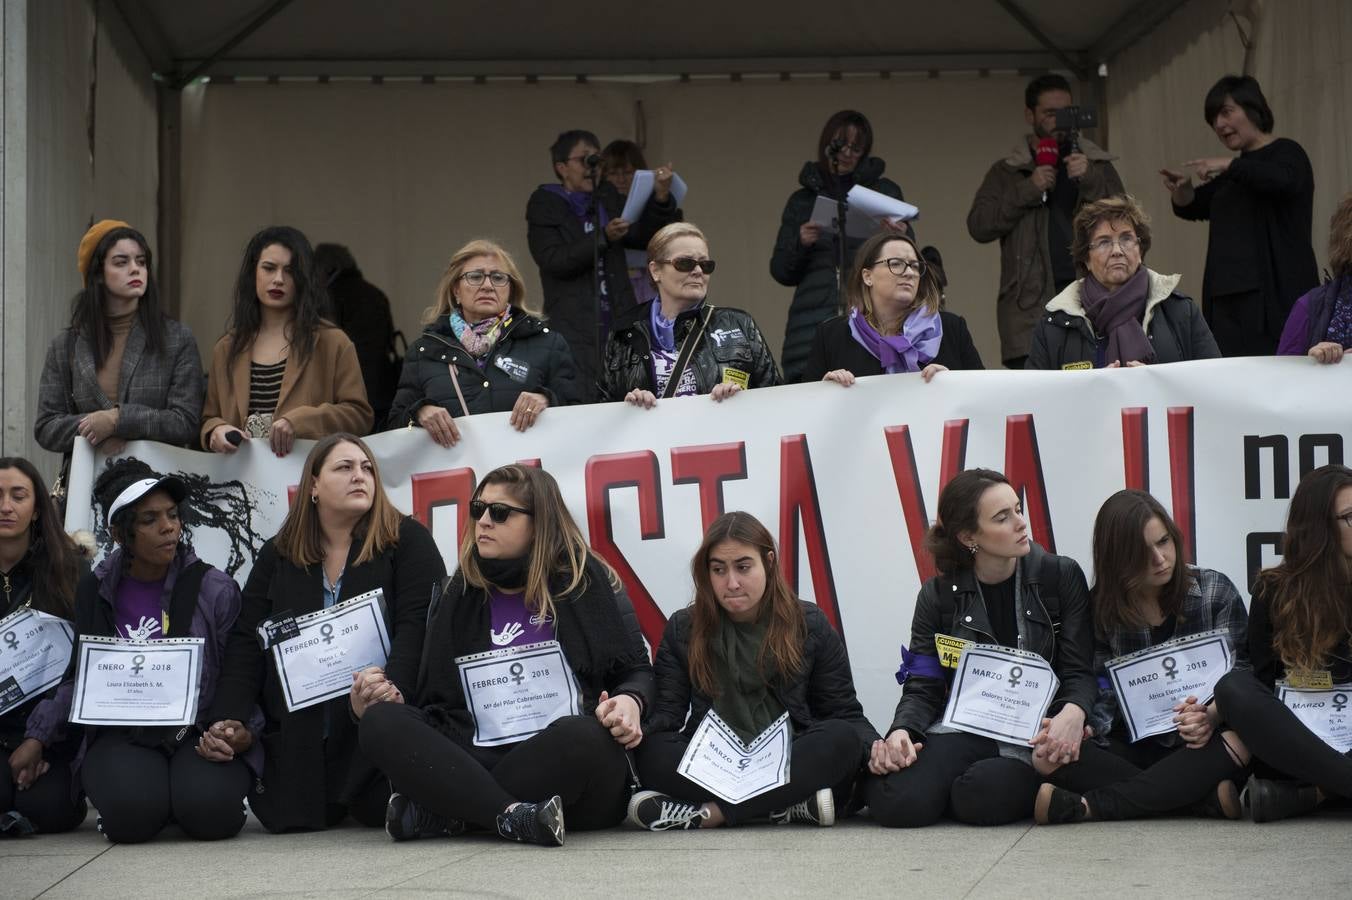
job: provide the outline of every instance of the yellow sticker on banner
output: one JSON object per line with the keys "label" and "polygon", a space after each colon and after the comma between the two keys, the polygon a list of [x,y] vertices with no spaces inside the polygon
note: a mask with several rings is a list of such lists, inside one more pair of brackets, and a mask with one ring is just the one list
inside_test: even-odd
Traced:
{"label": "yellow sticker on banner", "polygon": [[968,641],[941,634],[935,634],[934,641],[942,667],[956,669],[963,650],[973,642]]}
{"label": "yellow sticker on banner", "polygon": [[749,373],[735,368],[725,367],[723,371],[722,383],[731,383],[736,384],[743,389],[749,389],[749,382],[750,378]]}
{"label": "yellow sticker on banner", "polygon": [[1093,370],[1093,363],[1089,361],[1080,361],[1062,365],[1061,368],[1063,371],[1084,370]]}
{"label": "yellow sticker on banner", "polygon": [[1288,686],[1299,689],[1333,689],[1333,682],[1331,674],[1328,670],[1321,671],[1289,671],[1285,680]]}

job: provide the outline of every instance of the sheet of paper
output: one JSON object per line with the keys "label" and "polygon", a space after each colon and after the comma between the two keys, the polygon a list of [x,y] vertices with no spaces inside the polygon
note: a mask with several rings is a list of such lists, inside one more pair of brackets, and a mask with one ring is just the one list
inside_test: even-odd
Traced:
{"label": "sheet of paper", "polygon": [[495,746],[522,741],[537,734],[558,718],[579,713],[581,691],[557,641],[545,641],[476,654],[456,659],[463,692],[475,722],[474,743],[479,746]]}
{"label": "sheet of paper", "polygon": [[1173,707],[1189,696],[1194,696],[1205,705],[1212,698],[1216,682],[1231,668],[1232,659],[1227,632],[1222,629],[1172,640],[1108,662],[1105,666],[1118,698],[1118,704],[1131,741],[1176,730]]}
{"label": "sheet of paper", "polygon": [[[620,217],[631,224],[636,222],[641,218],[642,212],[653,192],[655,176],[652,170],[637,170],[635,174]],[[677,206],[682,206],[687,192],[687,185],[679,174],[672,173],[671,192]]]}
{"label": "sheet of paper", "polygon": [[74,632],[69,622],[25,606],[0,622],[0,715],[58,684],[64,676],[74,647]]}
{"label": "sheet of paper", "polygon": [[736,804],[788,783],[791,763],[792,729],[786,712],[749,744],[743,744],[739,736],[711,709],[701,721],[678,766],[680,774],[730,803]]}
{"label": "sheet of paper", "polygon": [[[894,222],[908,221],[918,217],[919,211],[917,207],[867,188],[855,186],[847,195],[846,233],[849,238],[860,239],[866,238],[881,230],[884,219]],[[835,234],[838,215],[838,205],[835,199],[819,195],[815,201],[810,221],[821,226],[824,233]]]}
{"label": "sheet of paper", "polygon": [[1282,701],[1310,731],[1339,753],[1345,754],[1352,750],[1352,685],[1347,684],[1335,685],[1330,689],[1313,690],[1296,688],[1280,682],[1276,687],[1278,696]]}
{"label": "sheet of paper", "polygon": [[70,721],[83,724],[114,726],[172,726],[193,724],[197,713],[204,638],[175,638],[153,641],[134,641],[81,635],[77,649],[77,671]]}
{"label": "sheet of paper", "polygon": [[384,666],[388,658],[390,643],[384,616],[383,591],[378,588],[327,609],[298,617],[294,620],[299,634],[270,646],[288,710],[295,711],[347,694],[352,689],[352,674],[370,666]]}
{"label": "sheet of paper", "polygon": [[1044,716],[1059,686],[1059,680],[1048,662],[1036,654],[994,645],[972,644],[964,649],[955,674],[942,723],[959,730],[1026,747],[1039,730]]}

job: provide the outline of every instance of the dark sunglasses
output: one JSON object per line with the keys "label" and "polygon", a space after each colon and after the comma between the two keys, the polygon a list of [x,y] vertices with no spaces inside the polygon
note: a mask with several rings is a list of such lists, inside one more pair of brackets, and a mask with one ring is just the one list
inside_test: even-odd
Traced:
{"label": "dark sunglasses", "polygon": [[669,263],[677,271],[683,273],[690,273],[698,266],[706,274],[712,274],[716,265],[715,261],[711,259],[696,259],[692,257],[677,257],[679,258],[655,260],[659,263]]}
{"label": "dark sunglasses", "polygon": [[469,511],[472,519],[476,521],[481,519],[487,510],[492,521],[498,524],[504,523],[513,512],[532,516],[532,511],[500,502],[490,503],[476,499],[469,502]]}

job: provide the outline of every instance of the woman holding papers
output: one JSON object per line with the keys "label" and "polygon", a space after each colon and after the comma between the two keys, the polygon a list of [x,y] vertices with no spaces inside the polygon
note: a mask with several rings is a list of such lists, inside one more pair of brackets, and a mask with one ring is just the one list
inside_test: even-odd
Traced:
{"label": "woman holding papers", "polygon": [[504,248],[490,241],[473,240],[454,253],[438,287],[436,304],[425,311],[425,332],[409,346],[400,381],[389,415],[389,428],[421,426],[440,446],[450,447],[460,439],[455,417],[488,412],[511,412],[510,425],[522,432],[533,426],[548,407],[578,403],[584,399],[571,352],[565,338],[525,306],[526,288],[514,261]]}
{"label": "woman holding papers", "polygon": [[[6,637],[0,648],[0,683],[13,676],[10,666],[24,664],[28,643],[20,645],[19,634],[28,632],[35,625],[52,626],[52,619],[73,620],[73,596],[84,566],[61,526],[61,518],[42,478],[32,463],[22,457],[0,457],[0,634]],[[0,834],[49,833],[72,830],[84,820],[88,805],[73,779],[71,766],[80,733],[65,724],[69,693],[67,686],[63,703],[46,689],[62,678],[64,666],[55,660],[49,674],[36,684],[21,684],[24,693],[16,702],[0,698],[0,747],[10,771],[0,776]]]}
{"label": "woman holding papers", "polygon": [[1327,465],[1310,471],[1300,482],[1291,501],[1279,565],[1260,572],[1251,597],[1248,642],[1249,667],[1236,667],[1215,688],[1219,717],[1241,736],[1257,760],[1258,774],[1250,778],[1241,800],[1255,823],[1309,813],[1331,796],[1352,800],[1352,725],[1348,702],[1352,695],[1352,608],[1347,601],[1352,569],[1352,469],[1342,465]]}
{"label": "woman holding papers", "polygon": [[1031,540],[1019,496],[1002,473],[975,468],[956,475],[939,495],[938,518],[926,542],[940,574],[926,581],[917,599],[909,648],[902,647],[903,664],[896,675],[904,690],[886,737],[872,746],[867,796],[875,820],[888,827],[918,827],[936,822],[945,812],[968,824],[1002,824],[1031,816],[1040,778],[1033,765],[1038,760],[1056,764],[1073,762],[1080,756],[1086,718],[1098,693],[1092,671],[1093,638],[1085,578],[1076,561],[1048,553]]}
{"label": "woman holding papers", "polygon": [[[249,795],[250,807],[268,831],[320,829],[338,824],[350,813],[359,824],[375,827],[382,823],[389,782],[359,751],[355,718],[373,703],[401,704],[414,687],[429,599],[446,570],[428,529],[395,508],[384,491],[374,455],[358,437],[340,432],[318,442],[308,455],[287,516],[277,535],[262,546],[244,589],[243,608],[227,646],[222,682],[203,747],[215,753],[239,755],[261,742],[265,764]],[[262,706],[261,722],[245,724],[255,706]]]}
{"label": "woman holding papers", "polygon": [[[845,814],[857,776],[878,736],[857,701],[843,642],[817,605],[798,599],[784,580],[773,538],[760,522],[744,511],[723,514],[711,524],[690,565],[695,585],[694,602],[669,618],[657,655],[657,700],[645,721],[649,733],[637,753],[641,781],[652,789],[636,792],[629,805],[629,822],[652,831],[740,825],[758,821],[830,826]],[[706,750],[711,740],[722,750]],[[746,765],[722,765],[735,759]]]}
{"label": "woman holding papers", "polygon": [[214,452],[234,453],[244,438],[263,438],[278,458],[289,454],[296,439],[317,439],[338,430],[364,434],[371,430],[373,413],[367,397],[355,346],[343,331],[320,315],[326,304],[323,286],[315,280],[312,247],[303,233],[289,226],[271,226],[257,233],[247,245],[235,287],[235,300],[229,330],[217,342],[213,350],[200,431],[201,447]]}
{"label": "woman holding papers", "polygon": [[844,289],[849,313],[826,320],[818,328],[802,377],[803,382],[827,380],[849,387],[858,376],[919,372],[927,383],[941,370],[984,368],[963,317],[940,309],[941,287],[934,270],[927,265],[913,239],[883,231],[867,239],[859,249]]}
{"label": "woman holding papers", "polygon": [[[904,198],[896,182],[884,177],[885,161],[871,155],[873,136],[871,124],[863,114],[853,110],[842,110],[829,117],[819,136],[816,159],[804,163],[799,176],[800,188],[790,195],[783,212],[781,224],[770,262],[770,272],[776,282],[795,289],[788,317],[782,355],[786,382],[799,382],[819,324],[838,313],[841,299],[837,291],[837,270],[841,259],[837,237],[812,218],[818,198],[840,199],[857,185],[899,200]],[[891,233],[913,235],[910,225],[885,222],[883,229]],[[846,251],[852,259],[862,239],[847,237]]]}
{"label": "woman holding papers", "polygon": [[[82,641],[90,637],[140,642],[188,639],[200,640],[200,673],[196,688],[194,724],[170,727],[141,724],[87,726],[81,776],[105,837],[118,844],[148,841],[173,821],[192,839],[213,840],[234,837],[245,823],[243,804],[251,773],[244,759],[202,755],[198,741],[209,720],[205,714],[218,690],[226,638],[240,610],[240,589],[228,575],[198,559],[183,537],[180,509],[187,499],[187,485],[175,476],[160,476],[138,459],[120,460],[102,474],[93,488],[117,548],[81,580],[75,597],[76,631]],[[97,675],[81,664],[76,671],[75,694],[91,701]],[[77,712],[86,704],[78,699],[72,703]],[[157,664],[140,658],[155,672]]]}
{"label": "woman holding papers", "polygon": [[1183,539],[1178,526],[1155,498],[1142,491],[1123,490],[1110,497],[1099,510],[1092,539],[1096,582],[1092,590],[1096,632],[1095,661],[1100,693],[1087,721],[1096,742],[1110,750],[1111,758],[1059,767],[1053,783],[1041,785],[1034,814],[1040,824],[1135,818],[1193,809],[1204,815],[1239,818],[1238,792],[1233,781],[1250,759],[1238,735],[1222,726],[1215,703],[1203,704],[1246,639],[1247,616],[1241,596],[1226,576],[1214,570],[1191,567],[1182,563]]}
{"label": "woman holding papers", "polygon": [[648,270],[659,296],[618,318],[606,348],[605,377],[608,397],[651,409],[659,399],[709,394],[718,403],[743,390],[781,384],[780,376],[769,348],[751,315],[732,307],[717,307],[706,301],[714,267],[704,235],[694,224],[682,222],[664,227],[648,244]]}
{"label": "woman holding papers", "polygon": [[591,551],[565,506],[556,481],[542,469],[513,464],[491,471],[479,484],[469,505],[471,522],[461,541],[458,572],[446,582],[430,613],[415,707],[385,703],[366,708],[360,727],[362,748],[390,777],[397,794],[390,796],[385,829],[394,840],[457,835],[475,827],[508,840],[545,846],[563,845],[566,821],[572,829],[598,829],[619,824],[628,801],[630,770],[624,753],[642,742],[641,713],[651,702],[654,675],[631,603],[613,570]]}

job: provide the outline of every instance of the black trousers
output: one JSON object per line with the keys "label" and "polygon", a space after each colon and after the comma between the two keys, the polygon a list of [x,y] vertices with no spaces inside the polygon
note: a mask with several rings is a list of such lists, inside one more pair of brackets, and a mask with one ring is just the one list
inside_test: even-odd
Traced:
{"label": "black trousers", "polygon": [[1313,733],[1265,686],[1248,669],[1235,669],[1223,676],[1215,689],[1215,702],[1227,727],[1237,732],[1251,753],[1256,763],[1260,761],[1286,777],[1322,788],[1326,794],[1352,800],[1352,759],[1338,752]]}
{"label": "black trousers", "polygon": [[1231,756],[1219,733],[1214,733],[1207,744],[1198,749],[1165,747],[1150,739],[1131,744],[1111,737],[1109,749],[1087,743],[1082,746],[1080,761],[1059,767],[1047,780],[1054,784],[1084,795],[1095,817],[1102,820],[1136,819],[1184,811],[1206,798],[1222,780],[1236,778],[1245,770]]}
{"label": "black trousers", "polygon": [[226,763],[208,761],[198,756],[192,741],[181,744],[170,754],[157,747],[147,747],[132,743],[123,731],[101,730],[87,750],[82,769],[83,787],[100,816],[104,835],[116,843],[138,843],[152,839],[170,822],[176,822],[189,837],[201,840],[216,840],[236,836],[243,826],[245,818],[243,801],[252,781],[250,768],[239,758]]}
{"label": "black trousers", "polygon": [[1257,290],[1203,299],[1203,314],[1223,356],[1228,357],[1275,355],[1285,320],[1274,321],[1275,313],[1262,293]]}
{"label": "black trousers", "polygon": [[807,799],[823,788],[833,789],[836,810],[845,811],[861,761],[860,737],[851,725],[843,720],[827,719],[816,723],[793,738],[790,762],[790,779],[787,784],[737,804],[728,803],[678,773],[679,762],[689,746],[689,737],[679,732],[664,732],[646,735],[634,754],[643,788],[655,790],[691,804],[716,803],[730,826],[765,818],[771,813]]}
{"label": "black trousers", "polygon": [[86,816],[88,807],[83,793],[75,788],[69,760],[48,758],[49,770],[35,781],[27,790],[19,791],[9,772],[0,777],[0,813],[12,810],[22,814],[41,833],[56,833],[72,830],[81,824]]}
{"label": "black trousers", "polygon": [[361,747],[368,758],[388,775],[393,789],[409,797],[414,803],[448,819],[462,820],[493,831],[498,814],[515,801],[541,802],[557,794],[562,799],[567,827],[572,831],[613,827],[625,817],[629,794],[629,767],[624,750],[593,716],[571,716],[558,719],[534,737],[510,746],[488,748],[459,743],[429,724],[422,709],[402,704],[380,703],[367,708],[359,727]]}

